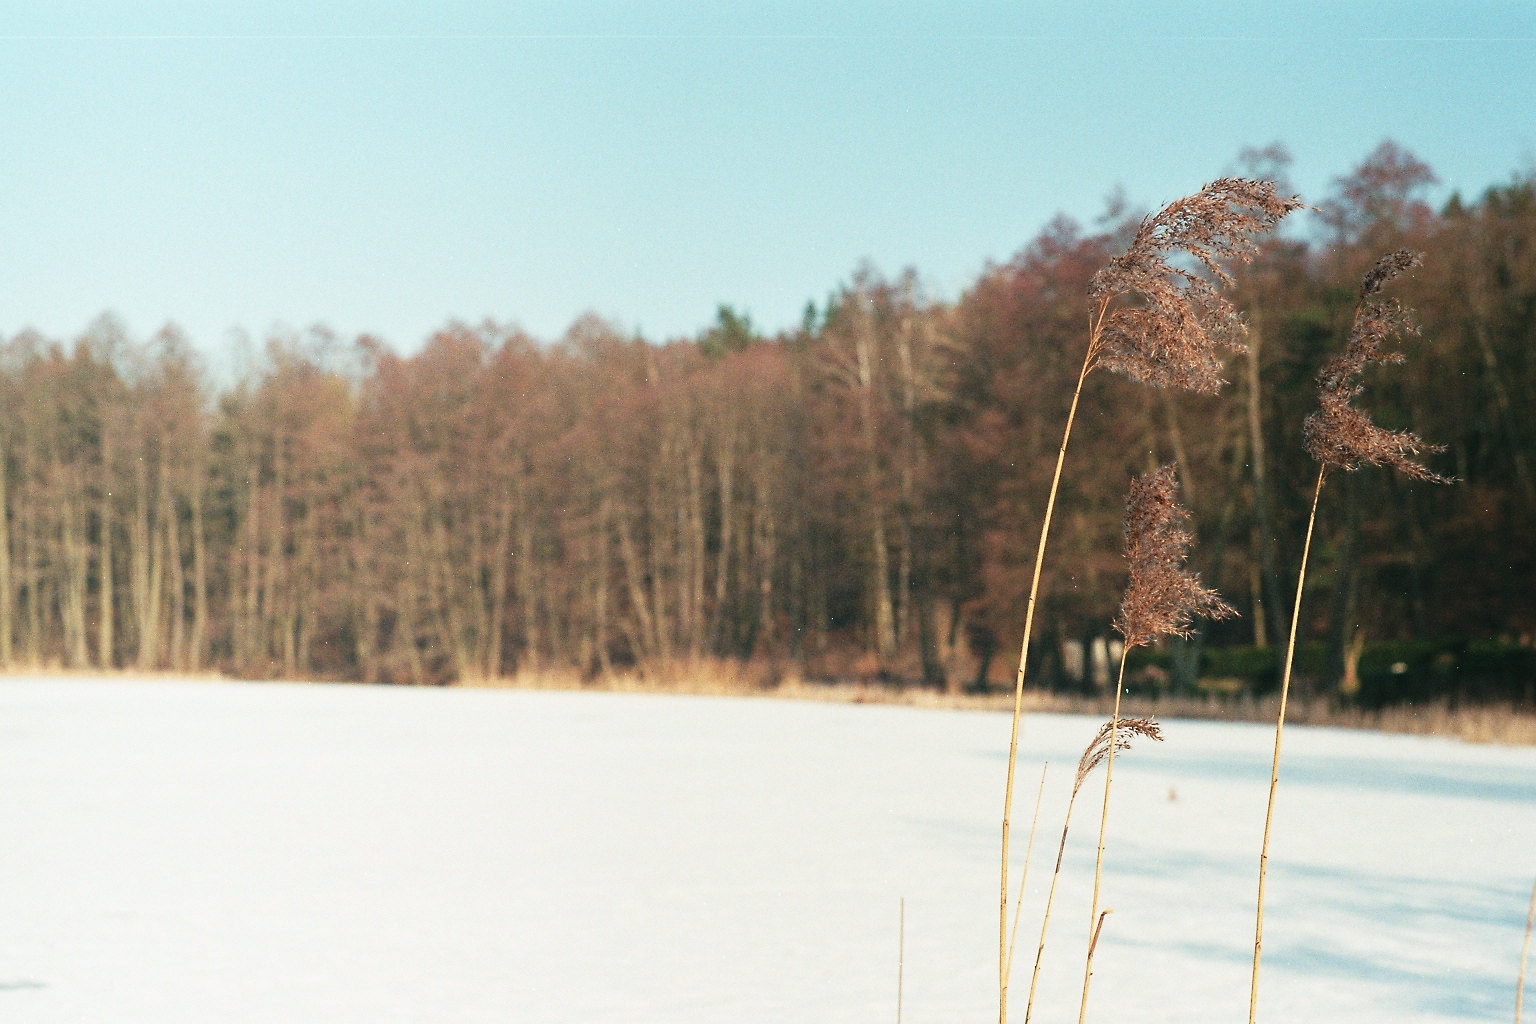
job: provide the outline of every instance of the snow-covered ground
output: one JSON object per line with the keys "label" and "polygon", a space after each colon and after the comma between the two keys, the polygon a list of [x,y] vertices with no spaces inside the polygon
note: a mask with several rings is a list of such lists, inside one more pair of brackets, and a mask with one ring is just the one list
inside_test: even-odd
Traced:
{"label": "snow-covered ground", "polygon": [[[903,1022],[995,1020],[997,836],[1008,722],[999,714],[756,700],[311,685],[0,679],[0,1022],[171,1024],[456,1022],[879,1023],[896,1020],[900,900],[905,906]],[[1296,728],[1288,730],[1271,871],[1260,1016],[1268,1024],[1509,1020],[1536,850],[1536,750]],[[1271,735],[1265,727],[1169,721],[1165,744],[1144,743],[1118,760],[1104,888],[1110,915],[1095,964],[1090,1020],[1200,1023],[1246,1020],[1253,898]],[[1014,847],[1021,860],[1041,761],[1051,762],[1011,1001],[1021,1022],[1042,904],[1072,769],[1098,722],[1072,716],[1033,716],[1026,721]],[[1037,1021],[1074,1020],[1088,925],[1088,890],[1102,774],[1080,799],[1046,955]]]}

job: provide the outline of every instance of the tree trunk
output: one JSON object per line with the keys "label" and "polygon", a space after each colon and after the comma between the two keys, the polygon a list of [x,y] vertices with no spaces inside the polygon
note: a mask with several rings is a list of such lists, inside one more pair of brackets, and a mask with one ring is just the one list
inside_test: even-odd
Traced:
{"label": "tree trunk", "polygon": [[86,621],[86,603],[89,574],[88,553],[80,503],[77,501],[73,470],[66,471],[60,465],[57,476],[65,492],[59,508],[59,530],[61,561],[60,585],[62,592],[61,612],[63,631],[65,662],[70,668],[79,669],[89,665],[89,657]]}
{"label": "tree trunk", "polygon": [[137,639],[136,667],[145,672],[156,667],[159,654],[161,541],[162,533],[153,528],[153,498],[150,492],[149,472],[144,457],[135,461],[135,514],[130,536],[131,554],[131,574],[130,589],[133,600]]}
{"label": "tree trunk", "polygon": [[[526,512],[518,520],[518,543],[515,553],[514,578],[516,582],[519,619],[522,625],[522,654],[519,667],[536,673],[541,666],[540,610],[538,596],[538,569],[536,565],[531,518]],[[605,590],[600,596],[606,600]]]}
{"label": "tree trunk", "polygon": [[0,667],[9,668],[13,662],[13,617],[14,583],[11,561],[10,498],[8,485],[9,473],[9,436],[0,433]]}
{"label": "tree trunk", "polygon": [[713,591],[714,609],[713,647],[717,653],[726,653],[730,648],[729,634],[733,631],[730,580],[732,569],[732,546],[734,542],[736,436],[734,429],[720,432],[715,446],[717,483],[719,490],[720,523],[717,533],[718,555],[716,559]]}
{"label": "tree trunk", "polygon": [[636,655],[643,661],[651,661],[660,655],[657,649],[659,642],[655,619],[645,584],[645,569],[636,550],[626,514],[620,512],[615,516],[619,546],[619,552],[634,621],[631,637],[636,647]]}
{"label": "tree trunk", "polygon": [[187,670],[185,601],[186,581],[181,546],[181,533],[179,525],[179,510],[174,496],[168,496],[168,506],[165,510],[164,522],[166,535],[164,543],[167,550],[167,563],[169,572],[170,610],[169,664],[174,670],[183,671]]}
{"label": "tree trunk", "polygon": [[115,595],[116,585],[113,538],[115,521],[110,480],[111,464],[111,450],[103,440],[103,473],[107,478],[103,480],[99,511],[98,533],[99,537],[99,614],[97,652],[97,663],[104,671],[115,667]]}
{"label": "tree trunk", "polygon": [[877,433],[874,415],[873,339],[871,326],[863,322],[855,334],[855,351],[858,377],[860,425],[866,460],[865,469],[872,565],[870,582],[875,616],[874,648],[883,668],[893,658],[895,650],[895,628],[893,604],[890,589],[890,571],[884,507],[880,497],[880,474],[877,456]]}
{"label": "tree trunk", "polygon": [[[1257,550],[1263,585],[1264,605],[1275,614],[1281,614],[1286,605],[1282,596],[1280,576],[1275,555],[1275,530],[1271,511],[1266,452],[1263,431],[1260,380],[1260,356],[1263,337],[1259,320],[1256,314],[1252,319],[1247,341],[1248,346],[1246,399]],[[1278,631],[1255,625],[1256,640],[1269,635],[1280,635]],[[1261,614],[1257,605],[1254,614]],[[1277,671],[1281,666],[1277,660]]]}
{"label": "tree trunk", "polygon": [[597,570],[595,582],[596,620],[595,636],[596,652],[600,669],[605,676],[611,676],[613,672],[609,649],[609,580],[611,569],[611,540],[610,527],[611,513],[609,505],[605,498],[599,505],[598,529],[596,534],[597,550]]}
{"label": "tree trunk", "polygon": [[193,621],[189,668],[193,672],[201,671],[208,652],[209,609],[207,547],[206,543],[203,498],[204,474],[199,466],[195,471],[190,492],[193,553]]}
{"label": "tree trunk", "polygon": [[488,680],[502,677],[506,607],[509,585],[509,569],[508,564],[512,543],[514,511],[514,501],[509,491],[503,494],[497,521],[490,576],[490,619],[484,670]]}

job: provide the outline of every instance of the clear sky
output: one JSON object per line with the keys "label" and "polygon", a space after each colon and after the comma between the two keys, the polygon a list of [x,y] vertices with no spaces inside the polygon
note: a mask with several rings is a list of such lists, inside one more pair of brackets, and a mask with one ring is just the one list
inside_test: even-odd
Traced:
{"label": "clear sky", "polygon": [[728,302],[768,331],[792,325],[867,258],[889,274],[913,265],[936,297],[955,298],[989,260],[1007,260],[1059,211],[1091,223],[1117,185],[1135,207],[1154,207],[1233,169],[1240,149],[1280,141],[1294,154],[1293,186],[1312,203],[1388,136],[1431,165],[1449,190],[1471,195],[1536,167],[1536,2],[1187,2],[830,3],[322,2],[0,2],[0,335],[29,326],[68,339],[109,309],[139,338],[173,320],[217,363],[228,359],[232,336],[324,323],[346,337],[369,331],[407,352],[450,319],[516,322],[536,337],[555,339],[585,310],[654,339],[697,333]]}

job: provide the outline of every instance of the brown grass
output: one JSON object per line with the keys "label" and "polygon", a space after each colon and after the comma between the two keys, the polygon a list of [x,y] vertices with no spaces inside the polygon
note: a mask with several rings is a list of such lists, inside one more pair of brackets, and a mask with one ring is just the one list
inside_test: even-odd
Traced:
{"label": "brown grass", "polygon": [[[778,673],[766,667],[716,674],[702,668],[692,674],[661,681],[629,673],[607,678],[585,679],[574,671],[527,672],[503,678],[456,684],[460,687],[720,696],[902,706],[963,711],[1006,712],[1013,708],[1012,693],[999,692],[984,694],[950,693],[930,688],[855,680],[814,680],[787,670]],[[1452,705],[1446,701],[1373,710],[1343,707],[1328,698],[1305,700],[1292,699],[1286,716],[1290,724],[1452,738],[1474,743],[1536,746],[1536,713],[1507,705]],[[1149,696],[1125,695],[1122,705],[1122,718],[1130,716],[1274,724],[1278,707],[1278,697]],[[1024,696],[1023,712],[1104,717],[1111,712],[1114,695],[1090,696],[1032,691]]]}
{"label": "brown grass", "polygon": [[[950,693],[930,688],[855,680],[808,679],[791,668],[759,663],[706,662],[664,680],[629,672],[606,678],[586,678],[574,671],[550,670],[455,683],[453,688],[607,692],[748,697],[856,704],[878,704],[964,711],[1006,712],[1013,708],[1012,694],[1000,692],[985,694]],[[1372,711],[1342,707],[1327,699],[1292,703],[1287,720],[1295,724],[1453,738],[1473,743],[1536,746],[1536,713],[1505,704],[1453,706],[1446,701]],[[1122,710],[1124,715],[1175,719],[1273,723],[1276,713],[1276,698],[1222,698],[1214,696],[1164,696],[1155,698],[1126,695]],[[0,677],[40,677],[66,679],[141,679],[191,683],[231,681],[234,677],[211,672],[189,674],[120,670],[109,673],[57,670],[0,672]],[[1113,698],[1032,691],[1024,697],[1025,713],[1077,714],[1096,718],[1110,714]]]}

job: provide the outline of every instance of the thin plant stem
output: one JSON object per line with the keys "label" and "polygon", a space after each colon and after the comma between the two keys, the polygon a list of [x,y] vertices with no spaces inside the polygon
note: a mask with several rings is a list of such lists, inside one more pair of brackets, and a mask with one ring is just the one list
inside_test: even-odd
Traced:
{"label": "thin plant stem", "polygon": [[1089,950],[1089,957],[1091,957],[1098,943],[1105,920],[1113,911],[1113,908],[1106,908],[1099,915],[1090,939]]}
{"label": "thin plant stem", "polygon": [[1536,921],[1536,885],[1533,885],[1532,894],[1527,916],[1517,985],[1514,1020],[1514,1024],[1521,1024],[1522,1009],[1526,972],[1533,926]]}
{"label": "thin plant stem", "polygon": [[1060,875],[1066,841],[1073,809],[1080,787],[1074,786],[1069,799],[1058,848],[1058,852],[1045,906],[1036,958],[1034,965],[1030,989],[1026,1006],[1025,1024],[1029,1024],[1037,989],[1055,894]]}
{"label": "thin plant stem", "polygon": [[1292,674],[1304,584],[1320,495],[1327,469],[1326,463],[1319,469],[1304,543],[1282,678],[1271,775],[1259,867],[1254,948],[1248,1024],[1255,1024],[1263,933],[1263,918],[1268,855],[1279,770],[1283,729]]}
{"label": "thin plant stem", "polygon": [[1092,962],[1102,924],[1102,917],[1099,912],[1103,860],[1113,768],[1117,743],[1119,712],[1124,685],[1125,668],[1130,645],[1125,645],[1122,650],[1116,682],[1116,693],[1112,715],[1108,751],[1105,763],[1105,783],[1096,857],[1092,906],[1090,918],[1090,939],[1086,957],[1082,997],[1080,1003],[1079,1024],[1085,1020],[1089,990],[1092,974]]}
{"label": "thin plant stem", "polygon": [[1071,400],[1045,509],[1027,604],[1021,651],[1017,670],[1002,823],[1000,904],[999,909],[999,1024],[1007,1024],[1008,960],[1008,916],[1010,863],[1009,858],[1010,827],[1019,734],[1028,655],[1043,563],[1065,458],[1085,379],[1093,367],[1100,351],[1103,323],[1111,297],[1105,296],[1090,323],[1090,340]]}
{"label": "thin plant stem", "polygon": [[1013,958],[1016,947],[1017,935],[1028,872],[1031,861],[1033,844],[1037,829],[1040,808],[1042,801],[1048,763],[1042,765],[1042,769],[1022,871],[1015,900],[1012,929],[1010,935],[1006,971],[1011,980]]}

